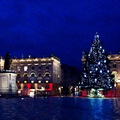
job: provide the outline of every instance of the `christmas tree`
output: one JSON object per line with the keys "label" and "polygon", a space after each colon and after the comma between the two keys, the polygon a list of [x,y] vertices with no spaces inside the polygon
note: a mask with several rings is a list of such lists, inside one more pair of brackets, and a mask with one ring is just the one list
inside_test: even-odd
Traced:
{"label": "christmas tree", "polygon": [[91,47],[89,52],[85,57],[86,60],[85,61],[83,64],[83,68],[81,82],[81,87],[83,88],[87,88],[92,89],[90,88],[99,89],[109,89],[113,88],[113,84],[114,84],[112,77],[111,79],[111,74],[109,68],[107,56],[105,53],[105,49],[103,49],[101,42],[99,39],[99,35],[96,33],[95,37],[94,35],[94,40]]}

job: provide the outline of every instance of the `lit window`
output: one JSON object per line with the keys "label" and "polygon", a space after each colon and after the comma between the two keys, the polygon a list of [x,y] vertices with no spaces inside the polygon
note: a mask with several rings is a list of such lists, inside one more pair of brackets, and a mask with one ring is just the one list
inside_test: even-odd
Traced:
{"label": "lit window", "polygon": [[27,83],[27,81],[24,81],[24,83]]}
{"label": "lit window", "polygon": [[42,65],[46,65],[46,63],[42,63]]}
{"label": "lit window", "polygon": [[31,83],[34,83],[34,81],[31,81]]}
{"label": "lit window", "polygon": [[24,71],[27,71],[28,67],[26,66],[24,66]]}
{"label": "lit window", "polygon": [[41,81],[39,81],[37,82],[41,83]]}
{"label": "lit window", "polygon": [[20,83],[20,81],[17,81],[17,83]]}
{"label": "lit window", "polygon": [[48,81],[45,82],[48,83]]}
{"label": "lit window", "polygon": [[18,69],[19,72],[20,70],[20,66],[19,65],[17,69]]}

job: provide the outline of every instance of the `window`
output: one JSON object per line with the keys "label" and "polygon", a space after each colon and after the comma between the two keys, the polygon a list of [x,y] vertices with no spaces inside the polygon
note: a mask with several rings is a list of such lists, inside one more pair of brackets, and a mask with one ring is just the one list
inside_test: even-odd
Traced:
{"label": "window", "polygon": [[35,77],[35,74],[31,74],[31,77]]}
{"label": "window", "polygon": [[20,74],[17,74],[17,77],[21,77]]}
{"label": "window", "polygon": [[25,72],[24,77],[27,77],[27,74]]}
{"label": "window", "polygon": [[29,66],[24,66],[24,71],[27,71],[28,67]]}
{"label": "window", "polygon": [[44,76],[49,77],[50,75],[48,73]]}
{"label": "window", "polygon": [[36,68],[32,67],[31,69],[34,70]]}
{"label": "window", "polygon": [[49,69],[49,66],[46,66],[46,69]]}
{"label": "window", "polygon": [[113,64],[113,68],[116,68],[116,64]]}
{"label": "window", "polygon": [[39,70],[41,70],[41,66],[39,66]]}
{"label": "window", "polygon": [[19,67],[18,65],[17,70],[20,71],[20,66]]}
{"label": "window", "polygon": [[40,74],[37,76],[42,77],[42,74]]}
{"label": "window", "polygon": [[41,65],[46,65],[46,63],[42,63]]}

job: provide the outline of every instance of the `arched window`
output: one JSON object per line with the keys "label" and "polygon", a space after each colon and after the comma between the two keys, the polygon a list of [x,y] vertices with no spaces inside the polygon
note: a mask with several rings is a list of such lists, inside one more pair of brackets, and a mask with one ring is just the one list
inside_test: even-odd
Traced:
{"label": "arched window", "polygon": [[35,74],[33,73],[32,72],[31,77],[35,77]]}
{"label": "arched window", "polygon": [[42,76],[41,72],[39,75],[38,73],[38,77],[42,77]]}
{"label": "arched window", "polygon": [[27,77],[28,77],[27,73],[26,73],[22,76]]}
{"label": "arched window", "polygon": [[50,74],[47,73],[45,76],[46,77],[50,77]]}
{"label": "arched window", "polygon": [[21,77],[21,75],[19,74],[17,74],[17,77]]}
{"label": "arched window", "polygon": [[16,80],[20,82],[21,81],[22,81],[21,75],[19,74],[17,74]]}
{"label": "arched window", "polygon": [[118,72],[116,71],[112,71],[112,75],[114,75],[114,79],[116,83],[117,82]]}
{"label": "arched window", "polygon": [[28,76],[26,72],[23,76],[24,83],[26,81],[27,83],[28,79]]}
{"label": "arched window", "polygon": [[50,77],[50,73],[48,72],[46,72],[45,75],[45,77]]}
{"label": "arched window", "polygon": [[36,80],[36,76],[35,73],[31,73],[30,77],[30,81],[35,81]]}

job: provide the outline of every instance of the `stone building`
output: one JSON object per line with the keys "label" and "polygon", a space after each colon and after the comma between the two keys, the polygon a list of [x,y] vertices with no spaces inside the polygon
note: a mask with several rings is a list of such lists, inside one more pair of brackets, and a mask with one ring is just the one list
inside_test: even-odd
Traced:
{"label": "stone building", "polygon": [[108,58],[110,62],[109,61],[110,69],[111,72],[114,76],[114,80],[115,82],[114,87],[115,95],[116,97],[120,97],[120,54],[111,54],[113,55],[108,55]]}
{"label": "stone building", "polygon": [[[27,95],[31,96],[38,95],[58,95],[60,91],[59,90],[59,85],[61,81],[61,66],[60,61],[57,57],[53,56],[52,56],[48,58],[31,58],[29,55],[29,58],[16,59],[12,59],[11,70],[14,70],[17,74],[16,81],[18,88],[18,93],[21,95]],[[1,64],[3,63],[4,59],[2,59],[2,61],[0,63]],[[2,66],[1,66],[2,68],[4,67]]]}

